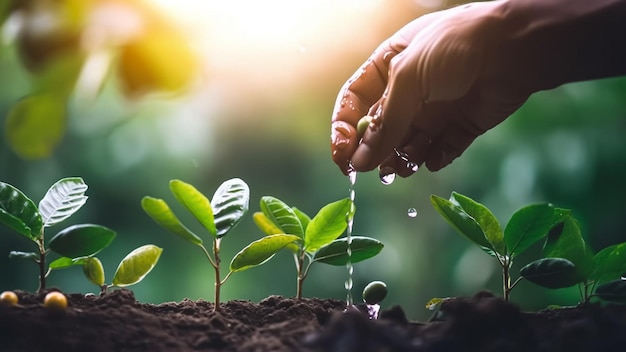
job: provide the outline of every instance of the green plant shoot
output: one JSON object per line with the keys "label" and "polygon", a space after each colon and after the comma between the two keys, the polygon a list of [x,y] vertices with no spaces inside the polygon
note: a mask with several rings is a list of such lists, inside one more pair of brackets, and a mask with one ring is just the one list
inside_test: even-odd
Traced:
{"label": "green plant shoot", "polygon": [[503,277],[503,298],[508,301],[512,290],[519,281],[519,279],[512,283],[510,273],[514,258],[525,251],[534,244],[547,236],[549,230],[569,213],[567,209],[556,208],[549,204],[534,204],[523,207],[514,213],[503,231],[497,219],[488,208],[466,196],[453,192],[449,200],[435,195],[431,195],[431,203],[440,215],[454,228],[464,236],[477,245],[488,254],[496,258],[502,269]]}
{"label": "green plant shoot", "polygon": [[[260,199],[260,212],[256,212],[253,216],[256,225],[268,236],[258,241],[268,241],[275,236],[296,239],[285,246],[294,254],[297,273],[297,282],[296,297],[301,299],[303,286],[311,265],[315,262],[319,262],[339,266],[345,265],[349,262],[354,263],[359,262],[377,255],[383,249],[383,244],[376,239],[360,236],[352,236],[350,245],[346,238],[337,238],[347,229],[347,219],[354,214],[355,208],[351,200],[347,198],[327,204],[312,218],[295,207],[291,207],[275,197],[265,196]],[[351,250],[351,256],[348,257],[348,244]]]}
{"label": "green plant shoot", "polygon": [[607,247],[595,254],[593,252],[585,241],[581,233],[580,227],[576,219],[570,215],[553,227],[546,239],[543,249],[543,258],[530,263],[521,269],[520,274],[524,278],[543,287],[555,289],[578,285],[582,302],[586,303],[594,296],[606,301],[621,303],[626,303],[626,281],[622,279],[626,269],[626,242],[617,244]]}
{"label": "green plant shoot", "polygon": [[151,197],[143,197],[141,204],[145,212],[158,224],[189,242],[200,247],[206,256],[214,270],[215,275],[214,310],[219,310],[221,286],[225,283],[234,272],[242,271],[264,263],[284,247],[297,240],[297,236],[281,237],[275,236],[263,241],[256,241],[245,247],[232,259],[228,274],[222,279],[220,275],[220,267],[221,259],[220,255],[221,241],[239,222],[247,211],[249,204],[249,187],[244,181],[238,178],[234,178],[226,181],[220,185],[210,200],[193,186],[180,180],[170,180],[170,189],[177,201],[192,214],[210,235],[212,242],[211,250],[206,248],[203,239],[182,224],[164,200]]}
{"label": "green plant shoot", "polygon": [[149,244],[137,248],[129,253],[119,264],[110,285],[105,283],[105,274],[103,266],[100,260],[96,256],[74,258],[66,257],[61,257],[50,263],[50,270],[61,269],[76,266],[81,266],[85,277],[91,282],[99,287],[103,295],[110,287],[125,287],[133,285],[141,281],[154,267],[157,263],[162,252],[162,248]]}
{"label": "green plant shoot", "polygon": [[62,179],[52,185],[37,206],[34,202],[18,189],[9,184],[0,181],[0,222],[34,242],[38,250],[34,252],[13,251],[8,255],[12,258],[21,258],[34,261],[39,266],[39,293],[46,288],[46,279],[51,269],[46,267],[46,255],[52,251],[64,257],[75,258],[92,257],[110,244],[116,235],[113,231],[103,226],[88,224],[75,225],[64,229],[51,238],[46,248],[44,230],[65,220],[81,208],[88,198],[85,193],[88,188],[81,177],[71,177]]}

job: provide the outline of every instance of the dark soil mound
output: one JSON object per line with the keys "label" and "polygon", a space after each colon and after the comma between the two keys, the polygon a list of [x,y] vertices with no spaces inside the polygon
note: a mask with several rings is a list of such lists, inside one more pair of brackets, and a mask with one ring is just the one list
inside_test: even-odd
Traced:
{"label": "dark soil mound", "polygon": [[230,301],[223,304],[219,312],[213,312],[213,304],[200,300],[155,305],[138,303],[130,290],[117,290],[100,297],[88,297],[78,294],[69,295],[69,308],[62,312],[54,312],[42,306],[43,296],[18,292],[21,304],[12,307],[0,306],[0,351],[279,351],[424,351],[479,351],[483,352],[534,351],[621,351],[626,345],[626,307],[591,304],[580,307],[528,313],[521,312],[517,307],[487,293],[480,293],[473,297],[448,300],[443,304],[437,321],[422,323],[408,321],[399,306],[383,312],[379,320],[370,320],[364,315],[355,311],[344,312],[345,302],[337,300],[307,299],[298,300],[274,296],[257,303],[246,301]]}

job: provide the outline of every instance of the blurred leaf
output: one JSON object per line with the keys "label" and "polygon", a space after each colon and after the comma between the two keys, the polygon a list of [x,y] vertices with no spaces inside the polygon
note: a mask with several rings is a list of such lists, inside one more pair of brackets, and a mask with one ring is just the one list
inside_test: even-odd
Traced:
{"label": "blurred leaf", "polygon": [[248,185],[242,180],[238,178],[233,178],[222,183],[215,192],[211,201],[215,218],[216,234],[218,238],[225,236],[228,232],[238,224],[248,210],[249,204],[250,193]]}
{"label": "blurred leaf", "polygon": [[593,255],[584,240],[577,222],[572,216],[567,216],[564,220],[552,227],[548,234],[543,250],[544,257],[555,257],[567,259],[572,262],[575,266],[581,282],[587,280],[593,267]]}
{"label": "blurred leaf", "polygon": [[71,95],[74,89],[86,57],[79,48],[77,43],[75,51],[47,59],[45,66],[38,70],[34,76],[34,91],[44,94],[47,92],[54,93],[58,100],[65,101]]}
{"label": "blurred leaf", "polygon": [[596,289],[594,295],[598,297],[603,300],[611,302],[620,303],[626,303],[626,281],[619,279],[621,280],[615,280],[599,285]]}
{"label": "blurred leaf", "polygon": [[311,221],[311,219],[307,214],[295,207],[292,207],[292,209],[300,221],[302,227],[305,234],[308,226]]}
{"label": "blurred leaf", "polygon": [[200,192],[193,186],[180,180],[179,180],[172,180],[170,183],[170,189],[179,203],[180,203],[206,228],[214,238],[216,235],[216,226],[214,220],[213,210],[210,201]]}
{"label": "blurred leaf", "polygon": [[142,199],[141,204],[144,210],[156,223],[184,239],[196,245],[202,245],[203,242],[201,238],[196,235],[184,226],[171,210],[164,200],[146,196]]}
{"label": "blurred leaf", "polygon": [[504,233],[504,238],[506,245],[511,257],[515,257],[546,236],[551,228],[562,218],[562,210],[555,208],[549,204],[533,204],[522,208],[515,212],[507,224]]}
{"label": "blurred leaf", "polygon": [[83,265],[87,258],[86,257],[74,258],[64,257],[60,257],[50,263],[49,265],[49,269],[53,270],[67,268],[72,266]]}
{"label": "blurred leaf", "polygon": [[470,198],[459,193],[453,192],[452,195],[451,200],[455,201],[463,210],[466,213],[477,222],[487,240],[495,252],[503,256],[508,255],[501,226],[497,219],[487,207],[482,204],[477,202]]}
{"label": "blurred leaf", "polygon": [[482,248],[486,252],[492,256],[494,249],[485,236],[477,221],[468,214],[459,206],[450,201],[435,195],[431,195],[431,202],[436,211],[454,228],[461,234]]}
{"label": "blurred leaf", "polygon": [[42,235],[43,223],[39,212],[36,205],[17,188],[4,182],[0,182],[0,222],[26,237],[34,241],[38,240]]}
{"label": "blurred leaf", "polygon": [[353,213],[354,209],[352,201],[348,198],[330,203],[325,206],[311,219],[304,236],[304,250],[310,253],[313,253],[323,246],[330,243],[342,234],[347,229],[347,218]]}
{"label": "blurred leaf", "polygon": [[31,260],[37,262],[39,261],[40,257],[40,255],[34,252],[33,252],[12,251],[9,254],[9,258],[12,259],[22,259]]}
{"label": "blurred leaf", "polygon": [[352,236],[350,245],[351,253],[350,259],[347,254],[348,244],[347,238],[338,239],[320,248],[314,255],[313,260],[327,264],[338,266],[346,265],[349,259],[351,263],[356,263],[368,259],[377,255],[384,247],[383,243],[373,238],[358,236]]}
{"label": "blurred leaf", "polygon": [[589,277],[590,281],[600,282],[608,280],[612,280],[622,277],[626,272],[626,243],[621,243],[606,248],[597,253],[593,258],[593,269]]}
{"label": "blurred leaf", "polygon": [[233,272],[243,271],[249,268],[263,264],[267,261],[279,251],[289,244],[301,240],[301,238],[295,235],[279,234],[267,236],[253,242],[244,248],[234,256],[230,264],[230,270]]}
{"label": "blurred leaf", "polygon": [[526,279],[536,284],[544,287],[553,289],[569,287],[581,282],[581,278],[577,275],[574,263],[566,259],[560,258],[544,258],[533,262],[523,267],[520,271],[520,275]]}
{"label": "blurred leaf", "polygon": [[93,283],[99,287],[102,287],[105,283],[105,274],[103,266],[101,262],[98,258],[92,257],[87,257],[82,264],[84,274],[89,281]]}
{"label": "blurred leaf", "polygon": [[103,226],[88,224],[81,224],[68,227],[57,234],[49,241],[49,249],[61,255],[72,258],[83,257],[95,255],[110,244],[116,236],[115,232]]}
{"label": "blurred leaf", "polygon": [[43,198],[39,203],[39,211],[41,215],[44,227],[48,227],[59,223],[66,219],[74,213],[84,205],[88,197],[84,195],[88,187],[80,177],[73,177],[71,178],[64,178],[58,181],[53,185],[49,189]]}
{"label": "blurred leaf", "polygon": [[280,200],[271,196],[263,196],[260,201],[260,209],[267,218],[280,228],[281,228],[283,233],[294,235],[304,238],[304,234],[302,226],[298,217],[295,213],[292,208]]}
{"label": "blurred leaf", "polygon": [[25,159],[39,159],[47,157],[52,153],[61,140],[65,129],[66,117],[66,101],[62,98],[56,95],[50,94],[34,94],[26,97],[17,102],[11,109],[7,115],[5,132],[7,142],[16,154]]}
{"label": "blurred leaf", "polygon": [[120,263],[116,271],[112,282],[114,286],[123,287],[135,284],[142,280],[154,267],[158,261],[163,249],[153,245],[144,245],[134,250],[125,257]]}

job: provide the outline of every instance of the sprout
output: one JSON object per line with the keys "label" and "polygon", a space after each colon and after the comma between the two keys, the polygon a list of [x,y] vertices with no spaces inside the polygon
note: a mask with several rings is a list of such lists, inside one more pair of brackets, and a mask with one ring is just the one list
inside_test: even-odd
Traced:
{"label": "sprout", "polygon": [[364,302],[370,305],[380,304],[387,294],[387,287],[385,283],[381,281],[371,281],[364,289],[362,295]]}

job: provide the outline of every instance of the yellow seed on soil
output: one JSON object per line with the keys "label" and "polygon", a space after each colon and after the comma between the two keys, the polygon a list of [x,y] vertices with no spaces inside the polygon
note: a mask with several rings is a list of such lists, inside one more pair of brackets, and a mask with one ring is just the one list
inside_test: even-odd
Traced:
{"label": "yellow seed on soil", "polygon": [[357,128],[357,132],[359,136],[363,136],[368,127],[372,121],[373,117],[371,116],[364,116],[358,121]]}
{"label": "yellow seed on soil", "polygon": [[3,304],[10,305],[14,305],[18,303],[18,298],[17,294],[12,291],[5,291],[0,294],[0,303]]}
{"label": "yellow seed on soil", "polygon": [[44,306],[47,308],[57,310],[65,310],[67,307],[67,299],[64,294],[56,291],[52,291],[47,294],[44,299]]}

